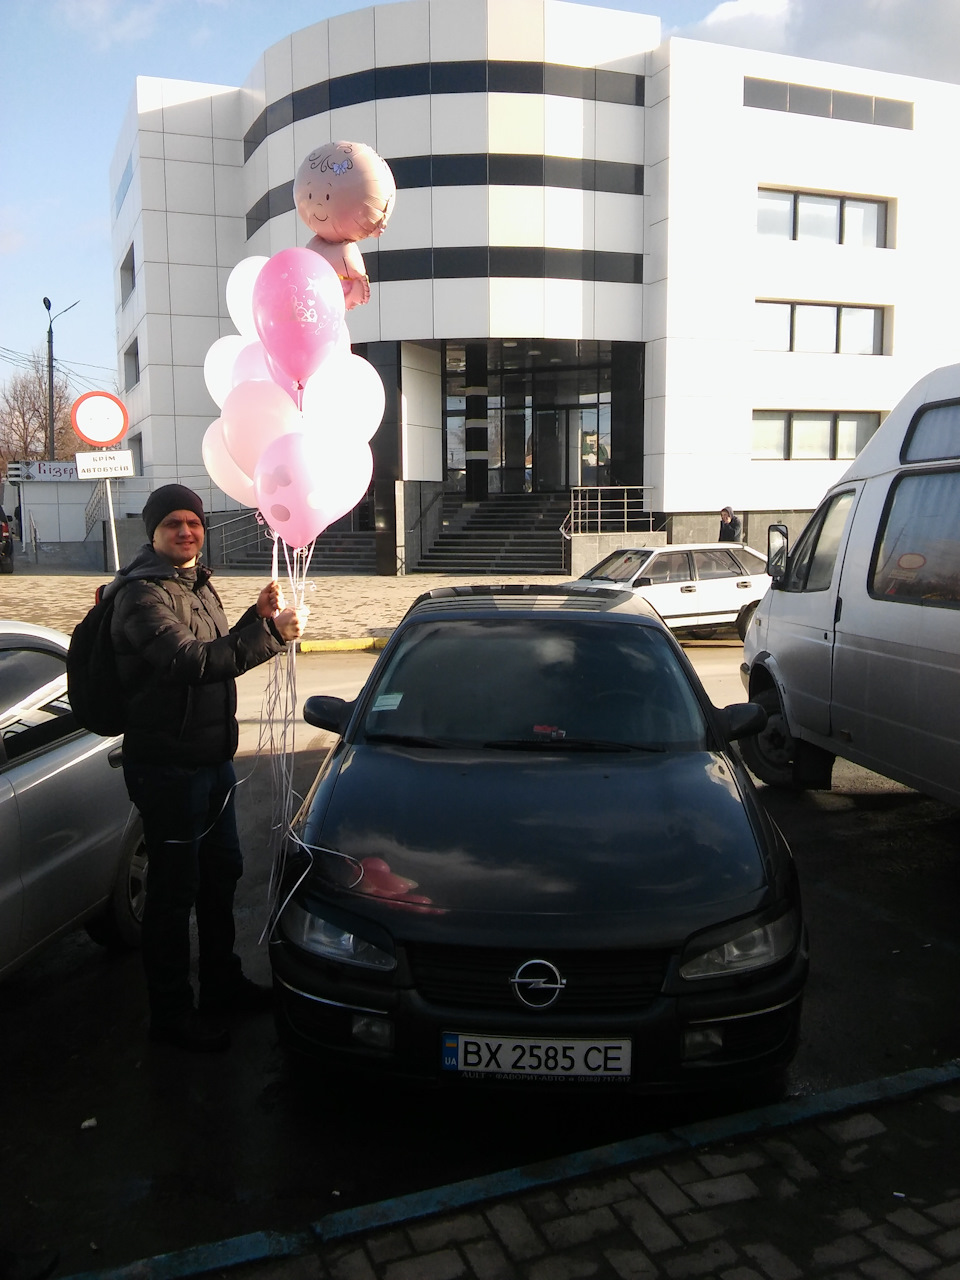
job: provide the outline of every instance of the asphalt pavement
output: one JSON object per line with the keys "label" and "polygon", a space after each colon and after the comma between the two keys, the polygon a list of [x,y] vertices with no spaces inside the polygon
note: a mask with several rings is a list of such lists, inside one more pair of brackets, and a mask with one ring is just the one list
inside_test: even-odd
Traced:
{"label": "asphalt pavement", "polygon": [[[684,1126],[459,1183],[338,1212],[327,1205],[296,1232],[265,1232],[201,1242],[184,1252],[148,1257],[118,1269],[74,1274],[130,1280],[161,1280],[227,1271],[243,1280],[543,1280],[719,1277],[723,1280],[795,1280],[806,1275],[841,1280],[960,1279],[960,1062],[955,1060]],[[454,580],[413,574],[407,578],[317,578],[307,587],[311,611],[306,644],[365,648],[382,642],[420,590]],[[14,575],[0,579],[0,615],[71,629],[93,597],[93,589],[105,576],[21,571]],[[250,575],[217,575],[228,613],[235,616],[254,598],[260,580]],[[563,1126],[563,1099],[556,1098],[556,1123]],[[943,1009],[944,1019],[956,1020],[956,1007]]]}

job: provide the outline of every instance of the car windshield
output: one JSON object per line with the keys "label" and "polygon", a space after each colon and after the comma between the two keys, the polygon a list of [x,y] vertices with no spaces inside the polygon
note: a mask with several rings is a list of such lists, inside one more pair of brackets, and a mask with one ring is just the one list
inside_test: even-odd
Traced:
{"label": "car windshield", "polygon": [[703,750],[708,732],[702,708],[666,637],[652,628],[595,620],[485,618],[462,620],[426,620],[407,629],[374,688],[361,729],[366,740],[427,747],[466,746],[471,748],[568,751],[642,751]]}
{"label": "car windshield", "polygon": [[586,579],[601,580],[616,582],[630,581],[640,570],[653,553],[650,549],[621,550],[607,557],[587,573],[581,576]]}

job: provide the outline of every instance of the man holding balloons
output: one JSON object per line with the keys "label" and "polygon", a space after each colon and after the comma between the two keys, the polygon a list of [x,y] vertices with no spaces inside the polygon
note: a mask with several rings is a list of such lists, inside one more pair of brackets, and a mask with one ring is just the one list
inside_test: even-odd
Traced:
{"label": "man holding balloons", "polygon": [[[236,775],[232,761],[238,745],[236,677],[278,654],[301,635],[302,618],[294,608],[280,608],[279,585],[275,580],[262,589],[255,603],[231,629],[210,580],[211,571],[199,561],[206,529],[202,499],[185,485],[168,484],[151,493],[142,513],[149,542],[105,590],[114,599],[111,638],[127,707],[122,766],[130,798],[142,816],[148,864],[141,944],[151,1013],[150,1039],[195,1052],[227,1049],[230,1033],[208,1017],[269,1009],[272,992],[244,976],[234,949],[233,900],[242,865],[234,805]],[[195,1008],[190,976],[190,915],[195,906],[199,943],[199,1013]]]}

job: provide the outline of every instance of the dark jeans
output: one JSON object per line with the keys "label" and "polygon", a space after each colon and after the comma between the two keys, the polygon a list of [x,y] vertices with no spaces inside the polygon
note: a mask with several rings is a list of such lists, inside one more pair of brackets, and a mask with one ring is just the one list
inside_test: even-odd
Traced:
{"label": "dark jeans", "polygon": [[202,992],[212,995],[227,988],[240,974],[240,962],[233,952],[235,933],[233,906],[236,885],[243,870],[234,806],[235,771],[231,762],[215,766],[180,767],[124,761],[124,773],[129,795],[142,817],[148,862],[142,932],[142,954],[153,1021],[174,1020],[193,1007],[193,992],[190,982],[190,914],[195,906],[199,943],[199,979]]}

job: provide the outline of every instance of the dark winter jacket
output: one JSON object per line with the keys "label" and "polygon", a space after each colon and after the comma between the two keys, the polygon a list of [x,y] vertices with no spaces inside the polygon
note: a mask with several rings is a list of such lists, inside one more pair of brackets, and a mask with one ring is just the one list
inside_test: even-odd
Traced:
{"label": "dark winter jacket", "polygon": [[121,570],[103,593],[116,596],[111,631],[120,679],[128,703],[123,748],[127,759],[182,766],[223,763],[234,756],[238,744],[236,677],[282,651],[285,646],[271,619],[260,618],[253,605],[231,629],[210,579],[212,571],[206,566],[181,571],[146,543],[129,566]]}
{"label": "dark winter jacket", "polygon": [[725,523],[721,521],[718,538],[719,541],[740,542],[742,529],[742,523],[738,516],[732,514],[730,521]]}

